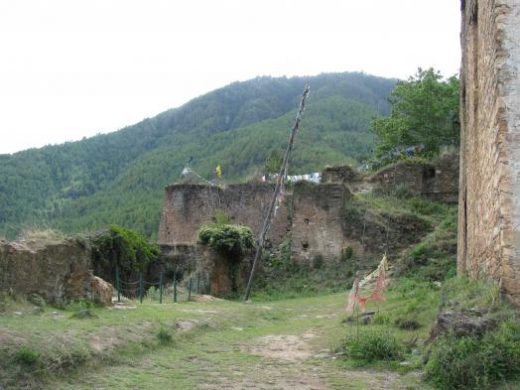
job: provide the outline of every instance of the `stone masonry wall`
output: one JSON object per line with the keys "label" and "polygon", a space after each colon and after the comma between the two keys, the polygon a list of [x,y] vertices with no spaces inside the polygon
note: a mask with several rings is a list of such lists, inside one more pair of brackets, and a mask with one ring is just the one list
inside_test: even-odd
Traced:
{"label": "stone masonry wall", "polygon": [[[274,185],[266,183],[231,184],[224,189],[205,185],[185,184],[172,185],[166,188],[166,192],[159,230],[158,242],[162,245],[194,244],[198,241],[198,230],[203,224],[212,222],[218,210],[222,211],[231,218],[232,223],[241,224],[251,227],[256,237],[259,233],[261,226],[274,190]],[[268,237],[273,246],[280,243],[290,227],[289,214],[291,200],[289,196],[278,210]]]}
{"label": "stone masonry wall", "polygon": [[43,242],[38,241],[20,242],[10,242],[0,241],[0,291],[7,291],[19,295],[38,294],[46,300],[55,303],[62,303],[79,299],[90,299],[105,304],[111,304],[112,286],[92,274],[90,250],[85,242],[71,238],[62,240]]}
{"label": "stone masonry wall", "polygon": [[324,263],[337,261],[341,254],[345,240],[342,225],[343,211],[346,199],[351,198],[349,190],[342,184],[315,184],[307,182],[297,182],[294,189],[293,198],[292,241],[291,251],[293,260],[297,263],[312,264],[317,256],[322,256]]}
{"label": "stone masonry wall", "polygon": [[394,191],[402,187],[412,194],[418,196],[422,196],[437,201],[448,203],[458,203],[459,155],[451,152],[440,156],[430,163],[425,163],[414,161],[401,161],[386,167],[377,172],[366,180],[372,184],[374,190],[382,192],[389,192]]}
{"label": "stone masonry wall", "polygon": [[462,127],[461,142],[459,216],[458,272],[475,278],[482,277],[490,278],[500,282],[504,291],[516,304],[520,304],[520,72],[520,2],[516,0],[462,0],[462,26],[461,43],[463,52],[461,82],[461,121]]}

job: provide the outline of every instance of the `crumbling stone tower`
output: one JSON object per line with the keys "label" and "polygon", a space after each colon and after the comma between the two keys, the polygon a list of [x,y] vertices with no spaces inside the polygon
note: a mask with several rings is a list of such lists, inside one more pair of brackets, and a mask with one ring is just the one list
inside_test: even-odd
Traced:
{"label": "crumbling stone tower", "polygon": [[479,277],[490,278],[500,282],[505,293],[515,303],[520,305],[520,6],[520,0],[462,0],[462,33],[461,116],[462,128],[459,209],[458,272],[475,278]]}

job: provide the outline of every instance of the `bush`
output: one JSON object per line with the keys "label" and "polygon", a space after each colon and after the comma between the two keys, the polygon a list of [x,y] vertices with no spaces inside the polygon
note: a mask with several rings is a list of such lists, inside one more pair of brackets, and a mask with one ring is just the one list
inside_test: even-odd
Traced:
{"label": "bush", "polygon": [[520,378],[520,324],[511,320],[503,323],[497,330],[487,333],[481,337],[462,337],[458,338],[451,334],[446,335],[436,340],[432,348],[432,353],[426,366],[425,379],[437,387],[443,389],[455,389],[460,388],[483,389],[493,388],[496,382]]}
{"label": "bush", "polygon": [[92,243],[92,255],[93,263],[95,268],[104,270],[110,274],[104,277],[110,280],[116,268],[118,265],[122,276],[127,278],[135,273],[139,271],[143,272],[151,262],[155,261],[160,254],[159,246],[148,242],[144,236],[136,232],[117,225],[111,225],[109,229],[93,238]]}
{"label": "bush", "polygon": [[199,231],[199,238],[201,243],[209,246],[215,250],[229,256],[231,254],[240,256],[255,247],[255,243],[251,229],[248,227],[240,225],[222,224],[203,225]]}
{"label": "bush", "polygon": [[349,357],[356,360],[361,360],[369,362],[380,360],[388,361],[401,359],[404,349],[391,332],[385,330],[365,329],[359,329],[356,335],[347,338],[346,343],[346,352]]}
{"label": "bush", "polygon": [[26,346],[23,346],[16,352],[15,357],[15,361],[20,364],[27,366],[33,366],[39,361],[40,355],[39,353]]}
{"label": "bush", "polygon": [[157,334],[157,339],[158,339],[160,344],[165,345],[170,344],[173,340],[173,338],[169,331],[167,329],[161,328]]}

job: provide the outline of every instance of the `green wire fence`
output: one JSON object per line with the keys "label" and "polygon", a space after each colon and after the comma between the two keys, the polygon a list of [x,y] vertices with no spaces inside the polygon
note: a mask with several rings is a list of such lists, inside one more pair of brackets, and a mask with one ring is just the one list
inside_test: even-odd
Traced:
{"label": "green wire fence", "polygon": [[150,300],[157,301],[161,304],[165,301],[170,299],[174,302],[187,301],[191,301],[194,294],[211,294],[211,285],[209,275],[204,273],[197,273],[182,281],[179,279],[180,273],[175,270],[172,279],[170,283],[165,283],[164,272],[160,272],[159,277],[157,281],[146,281],[142,272],[139,272],[137,280],[129,281],[122,280],[119,268],[116,268],[115,277],[115,286],[117,293],[117,301],[121,302],[122,298],[133,299],[138,299],[141,304],[145,298]]}

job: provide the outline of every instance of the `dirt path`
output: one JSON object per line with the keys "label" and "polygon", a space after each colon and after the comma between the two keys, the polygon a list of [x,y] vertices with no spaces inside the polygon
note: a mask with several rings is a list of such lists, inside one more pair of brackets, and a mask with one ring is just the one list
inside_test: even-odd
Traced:
{"label": "dirt path", "polygon": [[[341,319],[344,297],[330,296],[303,300],[282,301],[266,305],[254,305],[232,304],[200,307],[195,304],[180,308],[186,317],[183,321],[191,321],[197,326],[193,329],[185,330],[177,328],[173,344],[145,354],[123,355],[120,360],[92,370],[77,373],[50,384],[48,388],[57,389],[199,389],[203,390],[232,389],[300,389],[304,390],[341,389],[417,389],[421,388],[416,374],[401,375],[392,371],[362,370],[347,367],[341,358],[334,352],[345,332]],[[204,309],[204,319],[191,319],[190,315],[199,314]]]}

